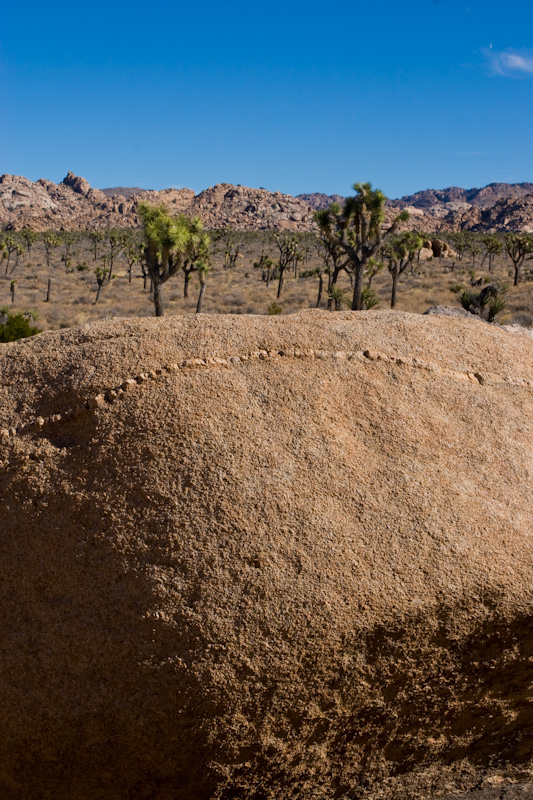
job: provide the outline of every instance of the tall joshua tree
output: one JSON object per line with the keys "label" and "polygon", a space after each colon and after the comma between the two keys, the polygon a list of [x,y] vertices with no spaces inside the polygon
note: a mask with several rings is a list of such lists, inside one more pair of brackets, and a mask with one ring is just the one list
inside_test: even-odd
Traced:
{"label": "tall joshua tree", "polygon": [[372,189],[371,183],[353,183],[355,196],[347,198],[341,211],[331,207],[327,218],[321,221],[321,231],[331,242],[335,242],[347,257],[348,267],[354,275],[354,288],[351,310],[361,310],[363,306],[362,294],[365,271],[370,259],[374,257],[382,244],[382,240],[395,233],[401,221],[407,220],[409,215],[404,211],[396,217],[392,224],[382,236],[381,227],[384,217],[385,195],[378,189]]}
{"label": "tall joshua tree", "polygon": [[504,234],[505,249],[512,261],[514,266],[514,278],[513,283],[516,287],[520,281],[522,268],[525,261],[533,258],[533,236],[529,234],[509,233]]}
{"label": "tall joshua tree", "polygon": [[279,276],[278,281],[277,299],[280,298],[283,286],[285,272],[289,265],[293,264],[298,251],[299,244],[297,237],[286,234],[282,234],[276,233],[274,237],[279,250],[279,257],[276,264]]}
{"label": "tall joshua tree", "polygon": [[187,221],[189,229],[190,239],[186,255],[183,261],[181,268],[184,274],[184,298],[188,298],[188,290],[190,277],[193,272],[198,271],[199,274],[201,287],[205,285],[205,277],[209,268],[210,254],[210,242],[209,238],[203,229],[203,224],[199,218],[195,218]]}
{"label": "tall joshua tree", "polygon": [[341,211],[340,205],[336,203],[332,203],[328,208],[319,210],[314,213],[314,219],[319,228],[318,239],[318,245],[324,256],[325,270],[328,275],[328,308],[331,309],[333,305],[333,297],[332,292],[336,285],[340,272],[346,269],[349,262],[337,238],[331,236],[330,231],[335,216],[339,215]]}
{"label": "tall joshua tree", "polygon": [[423,239],[416,232],[407,232],[392,240],[384,253],[389,258],[388,269],[392,277],[391,308],[395,308],[396,304],[398,279],[414,260]]}
{"label": "tall joshua tree", "polygon": [[[178,272],[194,247],[195,236],[201,236],[207,249],[209,245],[209,238],[203,230],[200,220],[190,220],[183,216],[172,217],[164,205],[152,206],[140,202],[138,212],[144,226],[144,255],[147,270],[153,285],[153,296],[156,316],[164,316],[163,291],[163,284]],[[196,228],[196,233],[191,230],[192,226]]]}

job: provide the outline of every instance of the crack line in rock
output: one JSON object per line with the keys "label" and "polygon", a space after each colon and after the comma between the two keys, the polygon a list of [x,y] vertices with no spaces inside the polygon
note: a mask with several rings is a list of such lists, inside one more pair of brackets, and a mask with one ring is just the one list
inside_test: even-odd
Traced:
{"label": "crack line in rock", "polygon": [[246,355],[227,357],[188,358],[179,363],[172,363],[125,380],[116,387],[105,390],[88,398],[82,403],[64,412],[44,417],[38,416],[35,420],[18,427],[0,429],[0,436],[8,438],[42,428],[48,425],[77,418],[88,411],[94,411],[109,405],[136,386],[174,373],[197,368],[232,366],[258,360],[264,361],[278,358],[313,359],[332,359],[338,362],[357,360],[367,362],[380,362],[409,367],[443,375],[479,385],[496,384],[505,384],[533,390],[533,381],[509,376],[504,377],[487,373],[450,370],[414,357],[393,356],[377,351],[339,351],[290,349],[272,350],[255,350]]}

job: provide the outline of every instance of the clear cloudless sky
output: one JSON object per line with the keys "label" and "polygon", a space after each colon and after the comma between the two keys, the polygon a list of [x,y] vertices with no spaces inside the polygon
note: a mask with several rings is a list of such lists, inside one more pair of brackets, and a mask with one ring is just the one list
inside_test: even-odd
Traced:
{"label": "clear cloudless sky", "polygon": [[204,2],[113,0],[74,3],[30,1],[5,5],[0,18],[0,172],[60,181],[70,169],[97,187],[137,185],[144,188],[189,187],[197,191],[223,181],[295,194],[316,191],[349,195],[353,181],[369,180],[392,198],[426,188],[483,186],[493,181],[514,182],[533,181],[533,3],[529,0],[390,0],[380,2],[295,0],[262,2]]}

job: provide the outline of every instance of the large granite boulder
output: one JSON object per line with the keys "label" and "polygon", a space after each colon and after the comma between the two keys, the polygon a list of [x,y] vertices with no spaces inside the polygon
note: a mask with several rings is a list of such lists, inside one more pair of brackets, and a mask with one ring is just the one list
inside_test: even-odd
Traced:
{"label": "large granite boulder", "polygon": [[0,796],[6,800],[196,800],[242,798],[258,800],[425,800],[483,790],[482,798],[525,796],[532,780],[533,537],[532,533],[533,347],[531,339],[467,320],[386,312],[328,314],[318,311],[282,317],[192,317],[106,321],[0,346]]}

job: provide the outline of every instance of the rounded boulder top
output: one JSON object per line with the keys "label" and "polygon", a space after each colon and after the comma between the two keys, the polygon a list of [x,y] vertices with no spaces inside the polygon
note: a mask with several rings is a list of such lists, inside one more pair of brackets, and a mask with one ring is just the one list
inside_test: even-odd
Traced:
{"label": "rounded boulder top", "polygon": [[210,316],[108,320],[0,346],[0,618],[0,795],[7,800],[47,799],[268,800],[415,800],[459,796],[474,790],[524,786],[533,780],[533,714],[530,701],[533,581],[533,341],[465,319],[386,312],[308,312],[278,317]]}

